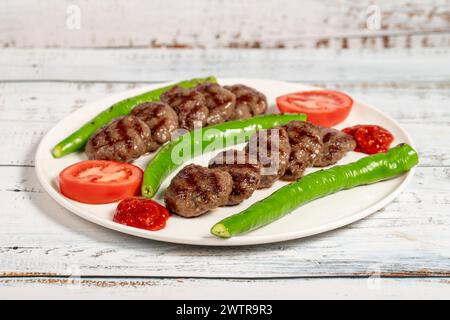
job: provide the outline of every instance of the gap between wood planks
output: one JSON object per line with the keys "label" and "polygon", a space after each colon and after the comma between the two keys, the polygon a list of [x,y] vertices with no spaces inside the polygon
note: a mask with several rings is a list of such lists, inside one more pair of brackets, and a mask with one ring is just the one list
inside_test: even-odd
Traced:
{"label": "gap between wood planks", "polygon": [[[292,83],[305,84],[316,86],[323,86],[327,84],[331,84],[339,87],[342,86],[361,88],[367,87],[378,88],[386,87],[393,88],[410,88],[414,87],[418,89],[424,89],[433,86],[433,88],[442,89],[450,88],[450,80],[424,80],[418,81],[414,80],[400,81],[402,83],[390,81],[379,81],[375,80],[371,82],[363,80],[314,80],[300,81],[297,79],[284,79],[278,81],[283,81]],[[129,85],[137,87],[141,85],[158,84],[174,81],[174,79],[168,79],[156,81],[151,80],[147,81],[143,80],[135,81],[109,80],[77,80],[55,79],[26,79],[4,80],[0,79],[0,84],[19,84],[48,83],[87,84],[95,85],[98,84]]]}
{"label": "gap between wood planks", "polygon": [[[145,279],[149,280],[154,279],[199,279],[230,280],[267,280],[300,279],[358,279],[370,277],[374,275],[374,273],[354,273],[356,274],[331,275],[297,276],[292,276],[244,277],[228,276],[230,277],[198,276],[130,276],[126,275],[122,276],[114,275],[89,275],[75,276],[79,279]],[[376,276],[382,278],[396,279],[407,278],[411,279],[418,278],[450,278],[450,272],[441,272],[429,271],[425,270],[413,271],[399,271],[388,273],[377,273]],[[5,272],[0,274],[0,279],[17,278],[26,278],[30,279],[41,278],[53,278],[72,279],[75,277],[71,275],[67,275],[48,273],[38,273],[28,272],[24,273],[12,272]]]}
{"label": "gap between wood planks", "polygon": [[53,50],[28,50],[8,49],[0,51],[0,61],[1,67],[0,79],[4,81],[27,81],[32,80],[63,81],[74,82],[78,81],[109,82],[147,82],[152,83],[172,79],[190,78],[202,74],[215,74],[219,76],[268,78],[292,81],[315,82],[327,81],[344,83],[348,81],[371,82],[407,82],[413,79],[417,81],[450,81],[449,74],[442,66],[450,62],[447,48],[434,49],[386,50],[382,51],[370,50],[297,50],[293,49],[279,50],[254,49],[244,50],[229,49],[197,50],[154,49],[106,50],[69,50],[65,49]]}

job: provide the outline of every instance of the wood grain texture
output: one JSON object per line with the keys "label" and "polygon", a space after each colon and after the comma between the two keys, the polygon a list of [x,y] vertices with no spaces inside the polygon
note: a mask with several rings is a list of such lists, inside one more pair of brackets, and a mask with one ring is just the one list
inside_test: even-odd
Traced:
{"label": "wood grain texture", "polygon": [[308,238],[276,244],[231,248],[199,247],[164,243],[137,238],[111,231],[85,221],[70,213],[52,201],[39,185],[34,173],[34,168],[0,167],[0,196],[2,200],[0,232],[0,274],[4,276],[26,276],[32,274],[70,275],[76,269],[84,276],[113,276],[212,277],[252,278],[277,277],[333,277],[342,276],[361,277],[368,276],[376,270],[385,277],[450,276],[450,232],[448,211],[450,204],[450,168],[419,168],[412,182],[396,200],[377,213],[368,218],[341,229]]}
{"label": "wood grain texture", "polygon": [[142,81],[149,82],[191,78],[197,76],[214,74],[220,77],[253,77],[305,82],[309,83],[331,81],[338,83],[353,82],[391,82],[400,86],[407,82],[422,82],[426,81],[443,82],[450,82],[450,72],[445,66],[450,65],[450,49],[446,48],[433,49],[389,50],[382,51],[372,50],[269,50],[231,50],[227,49],[193,50],[160,49],[114,50],[24,50],[10,49],[0,50],[0,64],[2,68],[0,75],[0,81],[41,81],[45,80],[60,81],[114,81],[131,82]]}
{"label": "wood grain texture", "polygon": [[[448,297],[450,270],[450,145],[446,139],[450,134],[450,113],[448,109],[450,94],[450,72],[442,66],[450,64],[448,48],[379,51],[357,50],[203,50],[23,50],[9,49],[0,51],[0,143],[5,151],[0,154],[0,276],[0,297],[41,297],[44,291],[49,297],[68,298],[80,297],[181,298],[245,298],[272,298],[275,289],[278,298],[310,298],[319,297],[342,298],[431,298]],[[352,95],[378,107],[392,116],[413,136],[422,160],[414,178],[405,191],[390,204],[370,217],[343,228],[309,238],[268,245],[233,248],[208,248],[161,243],[133,237],[102,228],[81,219],[54,203],[39,185],[33,169],[35,148],[44,134],[59,120],[88,103],[103,96],[152,82],[199,75],[215,73],[221,76],[261,77],[304,82],[345,91]]]}
{"label": "wood grain texture", "polygon": [[[409,0],[347,1],[331,0],[323,1],[305,0],[301,1],[285,0],[227,0],[200,0],[192,1],[170,0],[87,1],[77,0],[50,0],[38,4],[31,0],[3,0],[0,6],[0,47],[35,48],[157,48],[165,47],[176,48],[345,48],[389,48],[448,47],[450,43],[450,0]],[[375,4],[380,11],[380,22],[368,29],[367,21],[374,11],[368,8]],[[74,20],[79,11],[79,26]]]}
{"label": "wood grain texture", "polygon": [[444,278],[428,279],[386,279],[373,277],[366,279],[315,279],[259,280],[255,281],[243,280],[197,279],[124,279],[104,278],[98,279],[56,278],[42,278],[21,279],[13,278],[0,279],[0,299],[33,299],[37,296],[41,299],[112,299],[181,299],[222,299],[226,300],[255,299],[381,299],[447,299],[450,293],[449,280]]}

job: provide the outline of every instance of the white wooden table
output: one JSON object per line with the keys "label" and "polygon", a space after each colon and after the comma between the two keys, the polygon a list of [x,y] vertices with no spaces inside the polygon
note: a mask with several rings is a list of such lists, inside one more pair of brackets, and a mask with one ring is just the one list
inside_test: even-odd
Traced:
{"label": "white wooden table", "polygon": [[[227,49],[195,50],[158,49],[32,50],[5,49],[0,51],[0,177],[0,298],[273,298],[450,298],[450,48],[422,48],[394,50],[354,49],[350,50],[266,49],[240,51]],[[52,201],[39,185],[34,172],[34,154],[41,137],[62,118],[89,102],[106,95],[149,83],[210,74],[225,77],[260,77],[300,82],[343,90],[378,107],[399,121],[415,140],[420,156],[420,164],[412,181],[401,195],[385,208],[363,220],[338,230],[303,239],[267,245],[230,248],[211,248],[162,243],[128,236],[94,225],[75,216]]]}

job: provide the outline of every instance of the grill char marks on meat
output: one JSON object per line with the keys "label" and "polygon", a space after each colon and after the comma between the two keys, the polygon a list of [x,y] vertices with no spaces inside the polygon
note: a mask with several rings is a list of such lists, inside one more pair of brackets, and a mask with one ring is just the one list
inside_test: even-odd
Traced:
{"label": "grill char marks on meat", "polygon": [[230,119],[234,112],[235,102],[235,95],[231,92],[217,84],[213,83],[204,83],[197,86],[191,89],[187,89],[177,86],[162,94],[161,100],[171,106],[178,115],[180,127],[189,130],[193,130],[195,122],[204,127],[205,126],[220,123]]}
{"label": "grill char marks on meat", "polygon": [[203,214],[213,209],[227,204],[230,195],[232,191],[233,182],[231,175],[227,172],[217,169],[211,169],[192,164],[185,167],[174,177],[165,193],[164,198],[167,209],[175,213],[184,217],[195,217]]}
{"label": "grill char marks on meat", "polygon": [[291,153],[291,148],[287,131],[283,128],[271,128],[273,129],[259,131],[251,137],[245,149],[246,153],[248,153],[250,161],[253,162],[257,161],[262,165],[261,174],[261,178],[257,189],[266,188],[272,186],[274,182],[284,175],[288,166],[289,156]]}
{"label": "grill char marks on meat", "polygon": [[206,125],[209,115],[209,109],[208,109],[205,96],[199,91],[184,88],[179,86],[175,86],[161,95],[161,101],[166,103],[171,106],[178,115],[179,125],[180,127],[188,130],[192,130],[195,124],[201,125],[202,127]]}
{"label": "grill char marks on meat", "polygon": [[257,188],[259,184],[261,176],[260,171],[261,171],[261,167],[259,163],[250,163],[248,156],[244,151],[232,150],[228,150],[218,154],[209,162],[209,168],[216,168],[229,173],[231,175],[233,183],[232,191],[228,199],[227,205],[236,205],[249,198]]}
{"label": "grill char marks on meat", "polygon": [[283,126],[287,131],[291,147],[291,151],[287,168],[285,173],[281,179],[291,181],[296,180],[302,176],[306,168],[312,166],[318,157],[323,145],[319,129],[310,123],[298,121],[293,121]]}
{"label": "grill char marks on meat", "polygon": [[148,126],[141,120],[135,116],[129,115],[114,120],[107,125],[97,130],[89,139],[86,146],[85,151],[89,159],[106,160],[110,160],[122,162],[131,162],[148,151],[148,147],[151,140],[151,132]]}
{"label": "grill char marks on meat", "polygon": [[[194,129],[196,124],[203,127],[233,119],[244,118],[248,115],[241,114],[236,116],[235,111],[236,97],[234,93],[215,83],[204,83],[190,89],[186,89],[180,86],[173,87],[161,95],[161,102],[145,102],[133,108],[130,115],[122,118],[113,120],[107,125],[101,128],[91,137],[86,145],[85,151],[90,159],[99,159],[129,162],[150,151],[154,151],[166,142],[170,140],[171,134],[177,127],[189,130]],[[264,112],[268,106],[264,95],[253,89],[242,85],[230,86],[240,95],[240,100],[248,108],[250,116]],[[248,93],[243,95],[242,90]]]}
{"label": "grill char marks on meat", "polygon": [[315,167],[323,167],[335,164],[338,161],[344,157],[347,152],[355,149],[356,143],[353,137],[341,131],[332,128],[318,127],[323,144],[323,146],[314,164]]}
{"label": "grill char marks on meat", "polygon": [[207,125],[210,125],[224,122],[230,119],[234,113],[236,97],[233,93],[218,84],[212,83],[204,83],[196,86],[193,90],[200,93],[204,95],[209,113],[207,119]]}
{"label": "grill char marks on meat", "polygon": [[[324,166],[334,164],[355,147],[355,142],[352,137],[335,129],[318,127],[306,122],[292,121],[283,127],[261,130],[251,137],[249,142],[243,151],[229,150],[220,153],[209,162],[209,169],[193,165],[186,166],[172,181],[165,195],[166,205],[168,209],[182,216],[191,217],[200,215],[219,206],[238,204],[251,196],[256,189],[269,187],[279,178],[286,180],[295,180],[301,177],[307,167],[316,166]],[[222,188],[214,187],[219,182],[212,182],[211,175],[218,175],[218,171],[228,175],[223,177],[214,177],[215,181],[222,181]],[[274,170],[276,172],[267,174],[264,170]],[[278,157],[271,157],[278,149]],[[209,170],[216,170],[214,174]]]}
{"label": "grill char marks on meat", "polygon": [[178,128],[178,116],[172,108],[168,104],[161,102],[146,102],[134,107],[130,115],[133,115],[145,122],[151,131],[151,139],[148,147],[148,151],[154,151],[160,147],[161,145],[170,140],[172,131]]}
{"label": "grill char marks on meat", "polygon": [[224,88],[232,92],[236,97],[236,103],[234,112],[231,119],[241,119],[250,118],[254,116],[264,114],[268,107],[267,99],[264,94],[254,89],[241,84],[237,84],[230,86],[224,86]]}

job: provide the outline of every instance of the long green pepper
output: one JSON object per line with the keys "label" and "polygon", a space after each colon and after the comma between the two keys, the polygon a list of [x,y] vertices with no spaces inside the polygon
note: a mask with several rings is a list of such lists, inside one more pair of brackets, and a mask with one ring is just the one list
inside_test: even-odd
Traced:
{"label": "long green pepper", "polygon": [[298,180],[278,190],[266,198],[252,205],[245,210],[222,220],[212,227],[211,233],[219,237],[226,238],[251,231],[268,224],[282,217],[302,205],[315,199],[346,189],[374,183],[392,178],[402,174],[418,164],[418,154],[412,147],[406,144],[400,144],[387,152],[365,157],[355,162],[349,164],[336,166],[309,174]]}
{"label": "long green pepper", "polygon": [[[192,131],[169,143],[162,147],[147,166],[145,171],[141,191],[142,195],[149,198],[153,197],[158,190],[163,180],[171,173],[182,164],[178,159],[189,159],[198,155],[210,149],[212,145],[218,146],[222,148],[226,145],[229,146],[243,142],[249,139],[257,130],[266,129],[286,124],[291,121],[305,121],[307,117],[303,114],[272,114],[246,119],[226,122]],[[180,148],[185,142],[190,148]],[[183,152],[188,150],[189,154]]]}
{"label": "long green pepper", "polygon": [[194,87],[198,84],[208,82],[217,83],[215,76],[204,78],[196,78],[179,82],[175,84],[149,91],[139,95],[122,100],[114,104],[107,109],[96,116],[87,123],[60,142],[52,149],[52,154],[55,158],[59,158],[83,148],[90,137],[96,130],[107,124],[114,119],[121,116],[128,115],[135,106],[144,102],[159,101],[161,94],[175,86],[180,86],[186,88]]}

